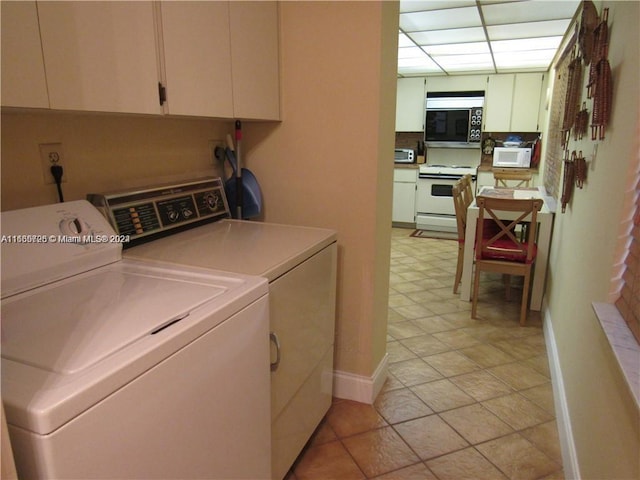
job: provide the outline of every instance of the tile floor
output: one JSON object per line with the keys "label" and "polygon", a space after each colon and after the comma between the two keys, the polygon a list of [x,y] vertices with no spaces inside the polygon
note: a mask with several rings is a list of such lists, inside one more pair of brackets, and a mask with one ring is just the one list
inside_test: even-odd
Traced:
{"label": "tile floor", "polygon": [[470,319],[470,303],[461,301],[452,292],[457,250],[456,241],[409,237],[411,230],[393,228],[388,333],[389,377],[374,406],[336,398],[325,418],[287,476],[287,480],[368,479],[454,479],[564,479],[554,409],[552,391],[540,316],[538,312],[530,312],[527,327],[518,325],[519,290],[513,289],[513,302],[505,302],[501,277],[482,276],[477,320]]}

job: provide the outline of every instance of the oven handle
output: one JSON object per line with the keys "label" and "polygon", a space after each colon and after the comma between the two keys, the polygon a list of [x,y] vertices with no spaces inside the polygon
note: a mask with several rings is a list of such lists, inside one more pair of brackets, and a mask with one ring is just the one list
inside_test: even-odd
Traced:
{"label": "oven handle", "polygon": [[[463,175],[451,174],[435,174],[419,173],[419,179],[425,179],[448,180],[457,180],[461,179]],[[474,181],[476,180],[476,176],[472,174],[472,180]]]}

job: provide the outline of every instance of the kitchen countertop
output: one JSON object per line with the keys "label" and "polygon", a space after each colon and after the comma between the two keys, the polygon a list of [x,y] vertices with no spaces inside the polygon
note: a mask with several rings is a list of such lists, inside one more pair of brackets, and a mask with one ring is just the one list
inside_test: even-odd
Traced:
{"label": "kitchen countertop", "polygon": [[417,169],[419,168],[419,164],[415,163],[394,163],[394,168],[407,169]]}

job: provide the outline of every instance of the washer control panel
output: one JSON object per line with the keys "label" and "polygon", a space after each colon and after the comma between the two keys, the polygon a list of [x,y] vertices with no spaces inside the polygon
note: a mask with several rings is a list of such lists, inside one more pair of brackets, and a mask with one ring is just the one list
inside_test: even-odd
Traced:
{"label": "washer control panel", "polygon": [[128,236],[130,240],[125,247],[137,244],[136,240],[146,240],[156,236],[221,219],[231,218],[222,180],[218,178],[210,178],[181,183],[149,187],[133,191],[123,191],[104,194],[90,194],[86,198],[102,212],[119,234]]}

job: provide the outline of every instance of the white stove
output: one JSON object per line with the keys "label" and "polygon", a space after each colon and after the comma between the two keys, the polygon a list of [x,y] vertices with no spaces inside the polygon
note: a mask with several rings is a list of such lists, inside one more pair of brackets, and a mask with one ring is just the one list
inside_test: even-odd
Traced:
{"label": "white stove", "polygon": [[469,174],[475,177],[477,173],[477,167],[466,166],[448,165],[433,165],[423,164],[419,166],[419,173],[426,175],[457,175],[459,178],[465,174]]}
{"label": "white stove", "polygon": [[419,171],[417,187],[416,212],[416,225],[418,229],[450,233],[457,233],[457,226],[452,194],[452,186],[465,175],[471,175],[474,189],[477,173],[477,167],[454,165],[437,165],[425,164],[419,166]]}

